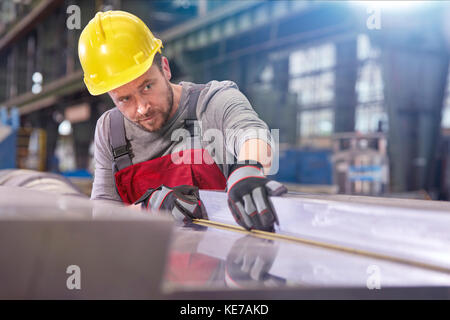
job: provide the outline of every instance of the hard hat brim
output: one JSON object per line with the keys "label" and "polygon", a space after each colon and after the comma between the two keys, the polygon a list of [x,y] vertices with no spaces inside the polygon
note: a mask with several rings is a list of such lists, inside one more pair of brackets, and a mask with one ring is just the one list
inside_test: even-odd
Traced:
{"label": "hard hat brim", "polygon": [[85,75],[83,80],[88,90],[91,95],[96,96],[103,94],[120,87],[136,79],[142,75],[149,70],[152,65],[156,52],[147,58],[147,60],[142,63],[124,71],[117,75],[99,84],[92,84],[89,80]]}

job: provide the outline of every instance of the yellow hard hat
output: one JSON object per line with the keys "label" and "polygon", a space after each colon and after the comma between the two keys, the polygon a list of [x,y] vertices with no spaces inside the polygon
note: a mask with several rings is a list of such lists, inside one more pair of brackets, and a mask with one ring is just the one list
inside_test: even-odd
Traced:
{"label": "yellow hard hat", "polygon": [[119,87],[137,78],[146,72],[151,66],[156,52],[161,52],[162,43],[160,39],[155,38],[144,22],[132,14],[122,11],[108,11],[106,12],[98,12],[83,30],[79,39],[78,48],[79,59],[84,72],[84,81],[89,92],[93,95],[99,95]]}

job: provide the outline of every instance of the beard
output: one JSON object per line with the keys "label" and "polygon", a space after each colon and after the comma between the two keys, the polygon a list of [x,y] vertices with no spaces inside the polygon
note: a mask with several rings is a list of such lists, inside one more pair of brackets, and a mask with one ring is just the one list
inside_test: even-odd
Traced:
{"label": "beard", "polygon": [[[142,118],[144,119],[150,117],[152,119],[146,120],[138,120],[137,125],[146,131],[151,132],[155,132],[161,129],[168,121],[170,116],[173,109],[173,89],[170,84],[166,79],[167,92],[166,99],[166,104],[165,111],[157,110],[152,112],[152,110]],[[141,121],[145,123],[143,125]]]}

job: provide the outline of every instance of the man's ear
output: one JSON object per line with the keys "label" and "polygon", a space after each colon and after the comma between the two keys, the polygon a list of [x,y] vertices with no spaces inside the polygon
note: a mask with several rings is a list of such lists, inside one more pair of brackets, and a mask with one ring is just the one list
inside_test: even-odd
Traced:
{"label": "man's ear", "polygon": [[161,59],[161,65],[163,73],[165,77],[168,81],[170,80],[172,75],[171,76],[171,71],[168,59],[164,56],[162,56]]}

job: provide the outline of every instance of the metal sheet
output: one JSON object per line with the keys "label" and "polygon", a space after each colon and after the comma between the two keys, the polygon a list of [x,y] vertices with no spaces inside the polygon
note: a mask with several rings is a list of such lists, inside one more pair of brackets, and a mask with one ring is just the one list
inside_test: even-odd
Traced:
{"label": "metal sheet", "polygon": [[[363,197],[352,197],[350,202],[336,197],[327,201],[327,197],[300,195],[295,196],[290,195],[286,197],[272,197],[271,200],[279,216],[280,225],[275,231],[280,234],[301,238],[307,241],[333,245],[389,257],[393,259],[406,260],[414,263],[426,265],[432,268],[450,270],[450,204],[441,202],[413,201],[404,202],[391,199],[379,199]],[[226,204],[226,194],[222,192],[201,191],[201,197],[204,202],[208,212],[210,220],[237,226]]]}
{"label": "metal sheet", "polygon": [[308,245],[278,240],[268,240],[227,230],[194,226],[193,227],[176,229],[171,247],[169,263],[166,272],[164,287],[167,293],[194,290],[222,290],[226,288],[245,289],[258,287],[271,288],[304,288],[317,287],[321,288],[348,287],[372,289],[392,287],[450,286],[450,274],[362,256]]}
{"label": "metal sheet", "polygon": [[[6,295],[19,297],[24,288],[34,288],[34,292],[28,291],[26,297],[54,297],[67,298],[88,297],[120,297],[136,297],[136,292],[142,297],[155,297],[159,289],[145,287],[156,278],[161,279],[161,268],[165,263],[163,296],[173,297],[182,292],[199,292],[207,289],[212,293],[226,290],[240,292],[254,288],[267,290],[321,288],[356,288],[360,289],[377,288],[450,287],[450,273],[426,268],[304,243],[262,239],[258,235],[195,225],[175,228],[166,264],[164,252],[169,243],[169,222],[157,213],[139,212],[115,205],[69,196],[64,196],[20,188],[0,187],[0,225],[1,231],[0,272],[2,280],[7,279],[13,271],[21,271],[20,281],[8,284]],[[311,239],[395,255],[419,261],[430,257],[422,252],[427,248],[437,257],[428,261],[444,268],[448,257],[448,236],[443,233],[448,224],[448,214],[443,210],[420,211],[400,206],[383,206],[336,200],[331,201],[305,197],[271,198],[280,216],[279,233]],[[68,276],[63,271],[55,278],[52,272],[65,265],[71,257],[83,262],[85,273],[96,269],[92,282],[113,278],[102,276],[100,270],[109,269],[104,261],[120,261],[113,270],[125,272],[112,274],[121,281],[122,291],[100,290],[91,295],[78,296],[67,290],[62,282],[63,291],[54,290],[53,284],[59,284]],[[226,206],[226,197],[224,193],[202,191],[201,195],[212,220],[233,224],[233,219]],[[80,222],[85,224],[78,228],[72,227]],[[424,236],[422,243],[414,237]],[[16,227],[11,228],[10,222],[16,223]],[[401,228],[406,231],[399,235]],[[57,232],[48,232],[49,228]]]}
{"label": "metal sheet", "polygon": [[[170,219],[131,210],[124,207],[92,201],[76,196],[65,196],[21,188],[0,187],[0,299],[140,299],[161,298],[160,286],[173,224]],[[79,267],[78,272],[73,266]],[[79,277],[76,281],[72,276]],[[71,282],[74,286],[67,285]]]}

